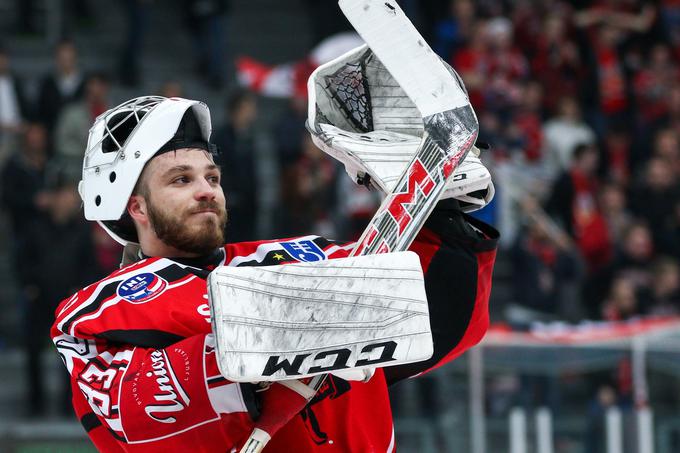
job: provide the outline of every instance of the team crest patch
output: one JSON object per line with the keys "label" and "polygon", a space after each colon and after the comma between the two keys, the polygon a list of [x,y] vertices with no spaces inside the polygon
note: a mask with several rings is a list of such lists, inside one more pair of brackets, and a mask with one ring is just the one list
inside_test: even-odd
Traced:
{"label": "team crest patch", "polygon": [[326,256],[319,246],[311,240],[293,240],[295,241],[280,242],[280,244],[291,257],[299,261],[306,262],[311,262],[325,260]]}
{"label": "team crest patch", "polygon": [[118,296],[127,301],[136,304],[145,303],[159,296],[168,286],[168,282],[154,273],[141,273],[127,279],[119,284],[117,291]]}

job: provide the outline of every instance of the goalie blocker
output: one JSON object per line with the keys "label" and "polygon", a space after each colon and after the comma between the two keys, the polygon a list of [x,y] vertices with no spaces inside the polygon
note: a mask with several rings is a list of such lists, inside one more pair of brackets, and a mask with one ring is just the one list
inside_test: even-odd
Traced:
{"label": "goalie blocker", "polygon": [[350,257],[328,261],[261,267],[220,267],[210,274],[208,282],[218,364],[222,375],[234,382],[275,381],[310,377],[329,372],[346,379],[363,380],[367,375],[360,371],[427,360],[433,352],[426,296],[421,266],[417,255],[413,251],[367,256]]}

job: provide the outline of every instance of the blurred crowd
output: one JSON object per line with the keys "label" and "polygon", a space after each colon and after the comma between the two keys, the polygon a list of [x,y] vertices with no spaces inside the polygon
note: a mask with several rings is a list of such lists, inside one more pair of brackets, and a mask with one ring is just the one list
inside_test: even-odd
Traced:
{"label": "blurred crowd", "polygon": [[[437,4],[448,16],[430,20],[429,35],[435,50],[463,76],[480,122],[480,137],[493,146],[485,161],[494,175],[497,190],[496,201],[479,214],[500,227],[503,241],[499,264],[506,263],[506,280],[511,287],[499,319],[522,329],[536,321],[579,320],[626,321],[644,316],[680,315],[680,57],[680,1],[602,0],[583,2],[517,0],[513,2],[454,0],[427,5]],[[612,372],[596,373],[585,386],[591,402],[584,451],[603,451],[602,418],[605,408],[616,404],[625,409],[648,404],[633,395],[631,361],[624,357]],[[580,380],[550,372],[542,377],[520,375],[511,404],[548,405],[556,412]],[[663,395],[661,404],[678,405],[677,399]]]}
{"label": "blurred crowd", "polygon": [[512,265],[513,301],[532,310],[537,318],[625,320],[640,315],[678,314],[680,310],[680,111],[680,2],[671,1],[603,0],[590,2],[528,1],[508,2],[454,0],[447,3],[449,16],[435,21],[429,31],[435,48],[464,78],[480,122],[480,136],[493,146],[486,160],[495,175],[498,192],[496,203],[488,215],[500,227]]}
{"label": "blurred crowd", "polygon": [[[505,312],[510,321],[565,319],[625,320],[644,315],[680,314],[680,1],[606,0],[571,2],[556,0],[430,0],[400,2],[438,54],[462,75],[480,122],[480,138],[492,146],[482,157],[494,176],[498,195],[491,205],[474,214],[498,226],[504,236],[499,260],[508,263],[504,282],[509,288],[506,305],[522,309]],[[46,333],[28,335],[25,342],[32,390],[30,411],[38,415],[44,408],[37,351],[46,345],[53,311],[60,299],[118,267],[121,248],[96,225],[83,221],[77,186],[89,128],[95,117],[113,106],[111,87],[135,87],[144,76],[139,54],[149,13],[147,1],[127,1],[125,10],[129,28],[114,66],[126,71],[82,71],[76,42],[64,40],[55,45],[52,69],[43,75],[18,74],[12,67],[10,47],[0,47],[0,198],[11,236],[8,246],[24,326],[17,331]],[[223,88],[235,76],[226,74],[223,22],[229,2],[187,2],[187,17],[195,38],[197,79],[211,88],[224,108],[224,121],[214,125],[213,141],[220,147],[223,182],[230,210],[227,240],[236,241],[314,233],[356,240],[379,203],[380,197],[354,185],[336,164],[314,146],[304,128],[307,104],[304,92],[296,92],[286,103],[286,109],[268,131],[276,178],[263,181],[257,94],[245,90]],[[306,1],[315,41],[347,29],[347,24],[322,1]],[[263,222],[262,185],[277,185],[269,223]],[[154,94],[191,97],[180,79],[160,85]],[[38,83],[33,96],[26,96],[26,78]]]}
{"label": "blurred crowd", "polygon": [[[88,131],[93,119],[108,107],[107,97],[109,82],[105,75],[98,73],[86,75],[80,70],[75,45],[70,41],[63,41],[56,46],[54,54],[54,69],[40,77],[36,99],[28,99],[23,88],[24,80],[12,71],[9,50],[0,47],[0,200],[9,225],[11,240],[7,240],[3,252],[9,254],[10,266],[18,289],[16,305],[21,315],[17,331],[24,333],[18,339],[25,348],[28,372],[26,377],[30,387],[28,411],[32,414],[42,414],[46,400],[42,383],[41,352],[46,346],[55,308],[59,301],[83,285],[116,268],[122,249],[97,226],[84,221],[77,186]],[[62,407],[66,412],[68,392],[61,392],[64,396]]]}

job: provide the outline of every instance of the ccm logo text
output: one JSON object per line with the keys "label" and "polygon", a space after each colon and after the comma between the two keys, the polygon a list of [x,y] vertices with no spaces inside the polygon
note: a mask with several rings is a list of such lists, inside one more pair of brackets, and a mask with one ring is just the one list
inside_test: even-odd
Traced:
{"label": "ccm logo text", "polygon": [[[289,359],[278,356],[270,356],[262,373],[263,376],[270,376],[281,370],[288,376],[294,376],[304,374],[328,372],[352,367],[356,367],[379,364],[395,360],[394,355],[397,345],[395,341],[388,341],[366,345],[362,348],[357,359],[352,361],[352,350],[345,348],[334,349],[320,352],[311,358],[311,354],[299,354],[294,356],[292,363]],[[381,350],[380,356],[374,359],[361,357],[365,355],[377,350]],[[331,364],[326,366],[314,365],[314,363],[323,360],[327,364],[329,359],[335,357]]]}

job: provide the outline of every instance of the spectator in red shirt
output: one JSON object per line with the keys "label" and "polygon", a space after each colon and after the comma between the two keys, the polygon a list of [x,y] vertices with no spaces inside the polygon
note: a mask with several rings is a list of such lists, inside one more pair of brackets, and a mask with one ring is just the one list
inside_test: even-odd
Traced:
{"label": "spectator in red shirt", "polygon": [[598,199],[608,228],[609,236],[614,244],[621,243],[625,232],[632,223],[633,218],[627,207],[627,197],[623,186],[615,182],[610,182],[601,187]]}
{"label": "spectator in red shirt", "polygon": [[551,96],[545,96],[544,105],[548,111],[554,111],[560,98],[564,96],[573,96],[577,94],[583,71],[583,65],[577,47],[573,41],[569,39],[567,25],[562,15],[555,13],[546,16],[543,22],[541,33],[537,36],[531,63],[532,74],[539,80],[544,88],[550,90]]}
{"label": "spectator in red shirt", "polygon": [[544,156],[542,152],[543,146],[542,113],[543,88],[537,81],[530,81],[522,86],[522,96],[516,112],[513,116],[513,120],[516,130],[523,138],[523,146],[524,158],[531,163],[537,163],[541,161]]}
{"label": "spectator in red shirt", "polygon": [[480,20],[473,28],[468,42],[457,50],[452,57],[451,64],[463,79],[467,88],[471,103],[476,110],[485,109],[483,91],[487,81],[488,65],[486,57],[486,48],[485,29],[486,23]]}
{"label": "spectator in red shirt", "polygon": [[546,206],[546,211],[559,221],[575,240],[591,272],[595,271],[608,263],[611,255],[611,244],[605,221],[597,202],[597,195],[599,183],[596,173],[599,160],[598,149],[590,145],[580,145],[575,149],[571,167],[560,176],[554,185]]}
{"label": "spectator in red shirt", "polygon": [[497,17],[488,22],[486,29],[487,52],[486,56],[487,84],[484,89],[485,102],[488,108],[497,111],[513,107],[519,104],[521,96],[520,82],[526,79],[529,74],[529,65],[521,51],[515,47],[513,39],[513,31],[511,22],[507,18]]}
{"label": "spectator in red shirt", "polygon": [[449,16],[435,24],[433,49],[443,58],[447,60],[451,59],[458,48],[470,39],[477,22],[474,3],[470,0],[451,0],[449,3]]}
{"label": "spectator in red shirt", "polygon": [[616,278],[624,278],[634,286],[636,290],[641,290],[649,287],[652,281],[652,275],[651,266],[655,257],[655,250],[650,230],[644,222],[638,221],[629,225],[621,242],[617,244],[617,248],[614,258],[609,265],[590,276],[584,286],[584,301],[592,316],[599,316],[601,312],[601,303],[607,296]]}
{"label": "spectator in red shirt", "polygon": [[628,114],[630,106],[630,102],[628,98],[626,74],[624,70],[623,61],[618,47],[622,38],[621,34],[615,27],[604,25],[598,29],[593,45],[592,54],[594,62],[592,68],[594,72],[596,83],[591,86],[594,91],[591,106],[597,110],[593,112],[596,132],[601,136],[613,125],[630,125]]}
{"label": "spectator in red shirt", "polygon": [[680,73],[677,66],[673,60],[670,47],[662,43],[658,43],[650,50],[648,60],[637,73],[634,79],[634,89],[641,127],[651,124],[666,114],[668,107],[666,97],[675,82],[680,79]]}
{"label": "spectator in red shirt", "polygon": [[612,284],[607,298],[604,302],[602,312],[602,318],[609,321],[618,321],[625,320],[640,314],[640,306],[636,291],[635,285],[631,281],[624,277],[618,277]]}

